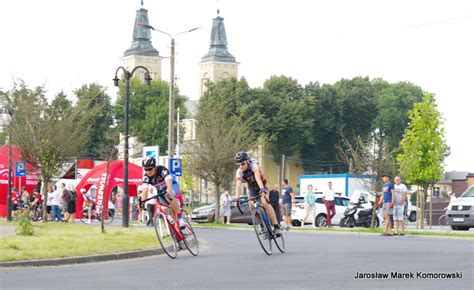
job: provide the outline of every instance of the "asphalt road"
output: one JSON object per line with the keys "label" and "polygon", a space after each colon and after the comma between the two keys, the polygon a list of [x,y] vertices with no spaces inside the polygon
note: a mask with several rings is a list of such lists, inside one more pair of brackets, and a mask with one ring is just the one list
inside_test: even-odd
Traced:
{"label": "asphalt road", "polygon": [[[49,289],[190,289],[337,289],[395,288],[430,289],[474,289],[474,241],[443,238],[411,237],[383,237],[376,235],[345,233],[289,232],[285,234],[287,252],[283,254],[277,253],[268,257],[261,249],[252,230],[211,229],[199,228],[195,231],[202,242],[199,256],[195,257],[184,251],[180,252],[178,259],[172,260],[165,256],[159,256],[121,261],[54,267],[32,268],[0,269],[0,289],[22,288]],[[358,273],[388,273],[395,272],[413,274],[416,278],[394,279],[355,279],[354,276]],[[448,279],[416,279],[417,273],[454,273],[462,274],[462,278]]]}

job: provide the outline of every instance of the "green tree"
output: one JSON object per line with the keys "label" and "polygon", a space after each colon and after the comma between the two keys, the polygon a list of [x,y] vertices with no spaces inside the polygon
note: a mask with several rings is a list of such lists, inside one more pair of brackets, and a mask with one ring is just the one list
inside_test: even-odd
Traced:
{"label": "green tree", "polygon": [[[66,103],[58,100],[64,100],[64,96],[61,92],[53,102],[55,105],[48,104],[43,87],[38,87],[31,89],[21,82],[5,95],[6,101],[12,109],[13,121],[10,125],[10,129],[12,133],[12,143],[19,148],[23,160],[37,168],[44,185],[48,184],[52,178],[58,174],[61,168],[62,164],[72,157],[77,155],[87,136],[89,129],[80,116],[86,107],[77,106],[65,111],[61,114],[56,104],[61,103]],[[43,192],[45,197],[43,206],[46,208],[47,193],[47,185],[43,187]],[[43,214],[44,221],[46,219],[46,210]],[[54,115],[50,112],[58,112]]]}
{"label": "green tree", "polygon": [[196,176],[209,181],[213,183],[215,188],[216,206],[216,213],[215,220],[218,221],[218,212],[220,193],[222,186],[230,185],[235,169],[234,157],[236,152],[253,148],[255,145],[254,138],[251,129],[252,123],[252,119],[248,119],[244,120],[239,116],[235,114],[226,106],[224,102],[214,102],[214,106],[210,106],[201,98],[197,116],[197,120],[199,125],[196,132],[197,138],[186,150],[189,154],[189,158],[185,159],[187,168]]}
{"label": "green tree", "polygon": [[[438,110],[434,99],[432,95],[428,93],[424,93],[421,102],[415,104],[409,115],[410,124],[404,135],[400,144],[401,152],[397,158],[401,173],[405,178],[408,183],[415,184],[423,187],[426,198],[426,191],[429,184],[441,178],[444,171],[443,161],[449,154],[449,150],[445,140],[442,115]],[[422,217],[423,215],[424,206],[422,206]]]}
{"label": "green tree", "polygon": [[[153,80],[150,87],[136,78],[132,78],[130,85],[131,92],[130,99],[130,117],[129,121],[130,129],[130,135],[138,137],[139,141],[147,145],[158,145],[162,148],[167,148],[168,138],[168,83],[160,80]],[[121,81],[118,98],[114,108],[114,113],[120,132],[123,132],[124,108],[125,86]],[[180,106],[180,118],[184,117],[186,113],[184,105],[184,97],[179,95],[179,90],[175,89],[175,109]]]}
{"label": "green tree", "polygon": [[112,129],[113,121],[113,115],[111,101],[110,97],[105,93],[105,89],[101,86],[97,84],[87,84],[74,91],[77,99],[77,106],[85,108],[81,117],[86,125],[91,128],[87,138],[83,147],[79,154],[82,156],[92,158],[99,159],[104,150],[109,151],[113,149],[111,148],[107,150],[103,148],[114,146],[114,142],[110,142],[110,138],[117,138],[116,130]]}
{"label": "green tree", "polygon": [[313,113],[315,102],[313,97],[306,95],[304,89],[294,79],[283,76],[274,76],[265,81],[261,96],[257,100],[260,116],[261,131],[267,136],[273,158],[275,162],[279,161],[282,155],[291,156],[300,151],[305,144],[312,142],[312,138],[311,134],[314,123],[313,118]]}
{"label": "green tree", "polygon": [[309,83],[305,88],[305,93],[315,98],[315,107],[313,111],[309,116],[313,122],[311,137],[311,141],[303,145],[301,153],[302,159],[306,161],[303,166],[306,171],[319,171],[323,169],[329,172],[338,172],[337,166],[339,165],[336,152],[335,147],[340,141],[340,136],[338,133],[340,120],[338,113],[336,101],[336,91],[328,84],[321,85],[317,82],[313,83]]}
{"label": "green tree", "polygon": [[422,89],[419,87],[407,82],[402,82],[391,84],[380,79],[377,79],[373,81],[376,91],[375,99],[377,110],[377,115],[374,120],[373,127],[378,129],[381,135],[387,138],[388,146],[388,150],[391,151],[398,148],[404,132],[408,125],[409,119],[408,120],[409,111],[413,108],[414,104],[421,101],[423,93]]}

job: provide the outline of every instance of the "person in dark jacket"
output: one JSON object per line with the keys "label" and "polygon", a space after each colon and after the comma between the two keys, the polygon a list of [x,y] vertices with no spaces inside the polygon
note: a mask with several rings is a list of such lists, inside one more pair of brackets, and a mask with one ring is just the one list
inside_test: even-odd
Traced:
{"label": "person in dark jacket", "polygon": [[270,203],[274,210],[277,217],[278,222],[281,223],[282,219],[281,213],[280,210],[280,206],[279,199],[280,197],[277,184],[274,184],[273,188],[274,189],[270,190],[269,195]]}

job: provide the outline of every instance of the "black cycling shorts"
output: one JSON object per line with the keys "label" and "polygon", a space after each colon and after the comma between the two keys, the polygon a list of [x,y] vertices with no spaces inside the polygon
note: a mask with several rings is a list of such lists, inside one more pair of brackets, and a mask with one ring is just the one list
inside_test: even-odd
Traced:
{"label": "black cycling shorts", "polygon": [[[248,187],[249,198],[257,197],[260,192],[260,188],[258,187]],[[268,192],[268,188],[266,187],[263,189],[267,192]]]}

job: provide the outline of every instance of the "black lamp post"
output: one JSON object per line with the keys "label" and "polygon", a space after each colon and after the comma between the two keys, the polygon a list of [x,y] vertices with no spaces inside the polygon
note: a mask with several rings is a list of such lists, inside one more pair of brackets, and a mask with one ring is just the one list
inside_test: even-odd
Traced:
{"label": "black lamp post", "polygon": [[128,173],[129,151],[129,144],[128,140],[129,136],[129,109],[130,87],[130,80],[137,69],[142,69],[146,71],[145,76],[146,85],[150,86],[151,81],[151,77],[149,72],[147,68],[142,66],[137,66],[130,71],[121,66],[116,70],[115,78],[113,79],[115,87],[119,85],[119,79],[117,76],[119,70],[122,70],[124,74],[124,78],[126,86],[125,103],[125,108],[124,123],[125,127],[124,152],[124,187],[123,206],[122,210],[123,214],[122,219],[122,227],[129,227],[129,206],[128,183]]}
{"label": "black lamp post", "polygon": [[4,127],[6,126],[8,131],[8,144],[9,148],[8,167],[8,182],[7,205],[7,221],[11,222],[12,220],[12,204],[11,200],[12,186],[12,153],[11,132],[10,125],[12,121],[12,116],[11,111],[8,105],[3,105],[1,109],[1,122]]}

